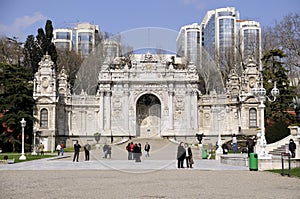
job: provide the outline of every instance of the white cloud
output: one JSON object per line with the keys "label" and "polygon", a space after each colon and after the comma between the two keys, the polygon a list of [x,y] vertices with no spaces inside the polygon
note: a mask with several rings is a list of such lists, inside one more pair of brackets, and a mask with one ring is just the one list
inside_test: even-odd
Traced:
{"label": "white cloud", "polygon": [[25,29],[40,21],[41,21],[45,20],[45,16],[43,16],[40,12],[36,12],[31,16],[26,16],[20,17],[15,19],[14,23],[10,25],[0,24],[0,34],[4,34],[8,36],[14,36],[20,38],[22,38],[26,35],[23,35]]}

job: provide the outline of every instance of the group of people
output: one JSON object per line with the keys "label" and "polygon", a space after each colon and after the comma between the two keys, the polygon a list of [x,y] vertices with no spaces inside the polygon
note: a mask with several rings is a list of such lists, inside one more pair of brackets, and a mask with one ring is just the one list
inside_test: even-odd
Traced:
{"label": "group of people", "polygon": [[59,155],[57,156],[62,155],[63,157],[64,151],[65,146],[64,143],[60,143],[62,144],[58,144],[56,148],[56,150],[58,154]]}
{"label": "group of people", "polygon": [[[177,151],[177,161],[178,159],[177,166],[179,168],[184,168],[184,160],[186,163],[186,168],[193,168],[194,161],[192,151],[190,146],[186,143],[180,142]],[[130,142],[126,147],[128,154],[128,160],[134,160],[137,162],[141,162],[142,150],[141,143],[136,143]],[[248,139],[246,143],[248,155],[254,152],[255,140],[255,136]],[[73,162],[76,160],[78,163],[79,154],[81,146],[77,140],[74,146],[74,153]],[[104,158],[111,158],[111,153],[112,149],[110,145],[106,144],[103,146]],[[296,145],[292,139],[290,139],[289,148],[290,153],[292,158],[295,158]],[[84,145],[85,159],[87,162],[90,158],[90,153],[91,147],[88,143]],[[147,141],[144,147],[145,154],[146,152],[145,157],[150,157],[150,145]],[[58,144],[56,150],[58,151],[58,155],[63,155],[65,146],[62,144]],[[234,134],[233,139],[233,152],[236,153],[237,151],[237,140]],[[40,146],[40,151],[43,155],[44,151],[44,146],[42,143]],[[228,146],[222,145],[223,151],[228,151]]]}
{"label": "group of people", "polygon": [[[80,145],[77,140],[76,143],[74,145],[74,152],[73,161],[74,163],[76,159],[76,162],[78,162],[80,150],[81,149],[81,145]],[[89,161],[90,159],[90,155],[91,145],[88,143],[86,143],[83,148],[84,148],[85,156],[85,161]]]}
{"label": "group of people", "polygon": [[186,143],[180,142],[180,143],[177,150],[177,167],[180,168],[184,168],[184,159],[186,162],[186,167],[189,168],[193,168],[193,164],[194,164],[192,151],[188,144]]}
{"label": "group of people", "polygon": [[[142,147],[141,143],[136,143],[130,142],[126,147],[126,149],[128,153],[128,160],[135,160],[137,162],[141,162],[142,151]],[[145,145],[144,151],[145,149],[146,155],[144,156],[148,157],[150,156],[149,154],[150,148],[150,144],[147,142]]]}

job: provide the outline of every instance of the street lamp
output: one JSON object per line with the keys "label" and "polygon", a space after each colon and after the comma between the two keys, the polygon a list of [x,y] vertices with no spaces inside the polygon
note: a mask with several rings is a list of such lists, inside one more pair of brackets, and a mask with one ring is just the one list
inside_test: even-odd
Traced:
{"label": "street lamp", "polygon": [[223,154],[222,144],[221,135],[221,120],[223,120],[225,116],[225,113],[222,107],[223,106],[218,106],[216,107],[212,107],[212,111],[217,113],[218,129],[218,139],[217,143],[218,147],[216,151],[216,159],[219,159],[221,154]]}
{"label": "street lamp", "polygon": [[31,155],[37,155],[36,150],[36,127],[33,127],[33,136],[34,134],[33,143],[33,153],[32,151]]}
{"label": "street lamp", "polygon": [[26,122],[23,117],[21,121],[20,121],[22,129],[22,152],[20,157],[19,160],[26,160],[26,157],[24,151],[24,129],[26,125]]}
{"label": "street lamp", "polygon": [[265,127],[264,114],[264,110],[265,106],[264,103],[266,99],[271,102],[274,102],[279,94],[279,91],[277,87],[276,88],[276,83],[275,81],[274,86],[272,90],[271,89],[271,94],[273,98],[274,99],[269,98],[266,93],[266,89],[263,86],[263,82],[261,82],[261,86],[259,88],[257,84],[254,85],[256,86],[252,89],[252,93],[256,99],[260,102],[259,108],[261,109],[261,131],[260,146],[259,157],[267,157],[267,155],[265,149],[265,148],[267,144],[265,136]]}
{"label": "street lamp", "polygon": [[224,116],[225,116],[223,111],[222,111],[221,107],[218,107],[218,114],[217,118],[218,122],[218,147],[216,151],[217,154],[223,154],[222,144],[221,129],[221,122],[219,121],[223,120]]}

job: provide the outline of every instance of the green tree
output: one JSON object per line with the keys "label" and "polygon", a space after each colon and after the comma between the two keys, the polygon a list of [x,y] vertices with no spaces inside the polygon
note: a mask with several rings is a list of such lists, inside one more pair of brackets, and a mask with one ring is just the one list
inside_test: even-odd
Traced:
{"label": "green tree", "polygon": [[38,33],[35,40],[33,35],[28,36],[24,46],[24,50],[23,51],[25,56],[24,59],[24,65],[29,68],[32,68],[33,75],[36,71],[37,73],[38,66],[39,68],[38,64],[42,57],[47,53],[50,55],[56,69],[57,72],[57,68],[56,66],[57,58],[57,54],[55,46],[52,42],[53,34],[53,30],[52,21],[47,19],[45,27],[45,31],[41,28],[38,29]]}
{"label": "green tree", "polygon": [[271,103],[268,101],[266,101],[266,116],[267,122],[266,120],[267,134],[268,132],[268,127],[272,125],[278,121],[283,121],[288,124],[293,123],[295,119],[292,115],[288,113],[288,110],[291,110],[290,103],[291,105],[292,100],[295,95],[295,88],[290,86],[289,79],[287,75],[287,71],[284,66],[284,64],[281,60],[285,58],[286,56],[283,51],[278,49],[274,49],[269,51],[265,53],[262,59],[263,63],[263,72],[264,86],[266,89],[268,95],[270,93],[276,81],[276,86],[279,90],[280,94],[276,99],[276,101]]}
{"label": "green tree", "polygon": [[8,64],[0,63],[0,83],[1,87],[0,96],[0,114],[1,112],[0,122],[1,126],[0,131],[0,141],[1,146],[4,151],[13,151],[18,150],[20,145],[21,139],[21,129],[20,122],[23,117],[27,122],[25,129],[25,143],[31,143],[32,128],[34,119],[32,115],[34,101],[32,95],[32,88],[31,73],[23,67]]}
{"label": "green tree", "polygon": [[40,61],[43,55],[42,49],[39,47],[38,46],[36,41],[35,40],[33,35],[29,35],[26,40],[23,51],[24,55],[24,66],[32,71],[32,75],[36,73],[38,69],[38,64]]}

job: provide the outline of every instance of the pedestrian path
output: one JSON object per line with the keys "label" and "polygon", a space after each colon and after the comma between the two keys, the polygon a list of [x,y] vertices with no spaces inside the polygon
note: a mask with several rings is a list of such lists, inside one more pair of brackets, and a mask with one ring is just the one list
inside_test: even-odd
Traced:
{"label": "pedestrian path", "polygon": [[[127,160],[128,155],[127,154],[126,147],[127,143],[112,146],[112,155],[111,159],[104,159],[103,154],[102,147],[91,151],[90,154],[90,161],[84,161],[84,152],[80,152],[79,158],[79,162],[73,162],[73,153],[66,153],[62,156],[31,161],[14,164],[6,164],[0,165],[0,170],[128,170],[132,171],[137,170],[166,170],[177,169],[177,164],[176,155],[178,146],[166,139],[136,139],[131,141],[135,143],[141,143],[143,147],[147,141],[151,146],[150,157],[145,157],[144,153],[142,157],[142,162],[138,163],[133,160]],[[248,167],[243,167],[224,164],[221,164],[219,160],[211,160],[201,159],[199,149],[193,147],[193,157],[195,162],[193,170],[248,170]]]}
{"label": "pedestrian path", "polygon": [[[61,160],[48,158],[44,159],[24,162],[15,164],[10,164],[0,165],[0,171],[3,170],[168,170],[177,169],[176,167],[177,163],[176,160],[144,160],[141,162],[137,163],[133,160],[109,160],[111,159],[84,161],[74,162],[71,160]],[[214,160],[196,160],[193,168],[188,168],[184,170],[245,170],[249,169],[246,167],[234,166],[225,164],[221,164],[220,161]]]}

